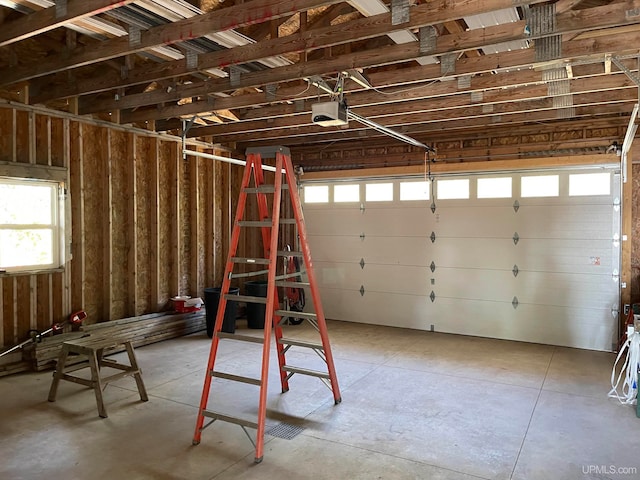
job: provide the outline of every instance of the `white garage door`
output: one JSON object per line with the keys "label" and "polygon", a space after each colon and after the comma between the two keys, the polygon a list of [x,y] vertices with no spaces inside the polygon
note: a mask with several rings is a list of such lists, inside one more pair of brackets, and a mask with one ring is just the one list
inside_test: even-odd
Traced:
{"label": "white garage door", "polygon": [[619,173],[612,167],[590,169],[439,177],[432,184],[423,178],[361,180],[303,184],[304,211],[311,249],[326,316],[333,319],[610,351],[617,338],[617,312],[619,299],[620,227]]}

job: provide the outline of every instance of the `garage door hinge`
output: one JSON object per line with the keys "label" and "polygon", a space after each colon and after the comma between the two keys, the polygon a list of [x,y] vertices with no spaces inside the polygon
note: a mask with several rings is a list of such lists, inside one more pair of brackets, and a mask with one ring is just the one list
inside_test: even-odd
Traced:
{"label": "garage door hinge", "polygon": [[519,209],[520,205],[518,201],[519,200],[515,200],[513,206],[514,211],[517,213]]}
{"label": "garage door hinge", "polygon": [[430,295],[429,297],[433,304],[433,301],[434,303],[436,297],[434,291],[431,291]]}
{"label": "garage door hinge", "polygon": [[613,306],[611,310],[611,313],[613,318],[617,318],[619,314],[619,310],[618,310],[617,306]]}
{"label": "garage door hinge", "polygon": [[359,292],[360,292],[361,296],[364,296],[365,291],[364,286],[361,285]]}
{"label": "garage door hinge", "polygon": [[361,203],[360,206],[360,210],[363,214],[365,211],[365,207],[364,203]]}
{"label": "garage door hinge", "polygon": [[365,232],[361,233],[359,237],[360,237],[361,240],[364,240],[365,238],[365,233],[363,233]]}
{"label": "garage door hinge", "polygon": [[434,262],[433,260],[430,265],[430,269],[433,274],[434,270],[435,272],[436,266]]}
{"label": "garage door hinge", "polygon": [[618,269],[614,269],[612,275],[612,279],[614,282],[618,282],[620,278]]}
{"label": "garage door hinge", "polygon": [[431,242],[434,243],[436,239],[435,231],[434,233],[433,230],[430,236]]}
{"label": "garage door hinge", "polygon": [[520,238],[517,232],[515,232],[512,238],[515,246],[516,245],[517,245],[519,241]]}
{"label": "garage door hinge", "polygon": [[365,263],[364,259],[362,257],[359,263],[361,267],[361,269],[364,269]]}
{"label": "garage door hinge", "polygon": [[512,301],[512,305],[514,309],[517,309],[519,302],[516,296],[514,296]]}
{"label": "garage door hinge", "polygon": [[435,202],[432,202],[430,206],[430,208],[433,214],[436,210],[436,206]]}

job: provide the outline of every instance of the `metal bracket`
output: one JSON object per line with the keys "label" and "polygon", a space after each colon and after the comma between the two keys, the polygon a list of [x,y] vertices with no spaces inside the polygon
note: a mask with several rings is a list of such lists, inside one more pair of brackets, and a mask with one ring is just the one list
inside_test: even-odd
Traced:
{"label": "metal bracket", "polygon": [[364,297],[365,290],[363,285],[362,284],[359,291],[362,297],[363,295]]}
{"label": "metal bracket", "polygon": [[613,55],[611,57],[611,61],[623,72],[640,88],[640,77],[636,74],[630,71],[621,61],[617,56]]}
{"label": "metal bracket", "polygon": [[265,87],[265,100],[271,102],[269,101],[274,101],[276,98],[276,84],[267,84]]}
{"label": "metal bracket", "polygon": [[409,0],[391,0],[391,9],[392,25],[397,25],[408,22],[410,19]]}
{"label": "metal bracket", "polygon": [[192,50],[188,49],[186,52],[185,56],[186,60],[186,65],[187,69],[192,70],[197,69],[198,65],[198,53]]}
{"label": "metal bracket", "polygon": [[431,235],[430,236],[431,242],[434,243],[435,243],[436,237],[435,232],[432,231]]}
{"label": "metal bracket", "polygon": [[435,272],[436,266],[434,262],[433,260],[430,265],[430,269],[433,274],[434,270]]}
{"label": "metal bracket", "polygon": [[436,205],[434,201],[433,200],[430,206],[430,210],[431,208],[432,213],[435,213],[436,209]]}
{"label": "metal bracket", "polygon": [[129,28],[128,34],[129,40],[129,46],[134,47],[140,45],[141,41],[141,32],[140,28],[134,25],[130,25]]}
{"label": "metal bracket", "polygon": [[55,3],[55,15],[56,19],[63,17],[67,15],[67,0],[57,0]]}
{"label": "metal bracket", "polygon": [[514,296],[512,302],[511,302],[514,309],[517,309],[519,302],[516,296]]}
{"label": "metal bracket", "polygon": [[514,264],[512,271],[514,277],[517,277],[519,272],[519,268],[518,268],[517,264]]}
{"label": "metal bracket", "polygon": [[434,302],[436,297],[434,291],[431,291],[430,295],[429,296],[430,299],[432,303]]}
{"label": "metal bracket", "polygon": [[520,207],[518,200],[515,200],[513,206],[514,212],[516,212],[517,213]]}
{"label": "metal bracket", "polygon": [[237,67],[233,65],[229,67],[230,86],[234,88],[239,86],[240,82],[241,70]]}
{"label": "metal bracket", "polygon": [[435,51],[437,44],[437,30],[432,26],[427,26],[419,28],[419,52],[421,55],[425,55]]}
{"label": "metal bracket", "polygon": [[520,238],[517,232],[515,232],[512,238],[515,246],[516,245],[517,245],[519,241]]}
{"label": "metal bracket", "polygon": [[361,267],[361,269],[364,269],[365,263],[364,259],[362,257],[359,263]]}

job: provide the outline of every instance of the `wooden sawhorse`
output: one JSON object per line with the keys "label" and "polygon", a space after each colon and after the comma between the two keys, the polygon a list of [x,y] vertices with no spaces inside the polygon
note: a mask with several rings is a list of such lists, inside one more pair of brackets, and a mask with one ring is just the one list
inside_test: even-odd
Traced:
{"label": "wooden sawhorse", "polygon": [[[110,382],[126,376],[134,376],[140,396],[141,401],[148,401],[148,397],[136,359],[131,341],[120,338],[108,337],[103,334],[96,334],[64,342],[58,360],[49,393],[48,400],[53,403],[56,397],[59,380],[66,380],[93,388],[95,393],[99,416],[104,418],[108,417],[104,404],[102,393],[105,386]],[[121,364],[114,360],[103,358],[104,351],[115,348],[121,345],[124,346],[128,355],[130,365]],[[66,365],[70,354],[85,355],[88,360],[88,364],[84,363],[77,365]],[[71,375],[67,373],[87,367],[91,368],[91,378],[87,379]],[[108,367],[123,371],[106,377],[101,376],[101,367]]]}

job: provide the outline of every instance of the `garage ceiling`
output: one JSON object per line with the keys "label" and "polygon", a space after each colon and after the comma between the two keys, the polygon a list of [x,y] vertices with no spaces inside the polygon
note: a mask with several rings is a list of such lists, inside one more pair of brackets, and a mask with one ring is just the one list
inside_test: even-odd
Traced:
{"label": "garage ceiling", "polygon": [[[185,124],[190,126],[186,136],[203,138],[241,151],[248,146],[286,144],[302,159],[311,152],[396,142],[353,120],[345,127],[322,127],[311,123],[311,105],[342,95],[351,111],[432,146],[447,138],[470,138],[488,130],[499,136],[517,131],[534,133],[567,127],[624,127],[638,98],[638,71],[640,36],[640,1],[575,0],[541,1],[489,0],[470,2],[466,0],[372,0],[224,1],[144,0],[130,1],[96,0],[0,0],[0,97],[106,119],[123,124],[180,134]],[[576,152],[606,149],[605,135],[597,141],[570,145]]]}

